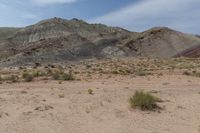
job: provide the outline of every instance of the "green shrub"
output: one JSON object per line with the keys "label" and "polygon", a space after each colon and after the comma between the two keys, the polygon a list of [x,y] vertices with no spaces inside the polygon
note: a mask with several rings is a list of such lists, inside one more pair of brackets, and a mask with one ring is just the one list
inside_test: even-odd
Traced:
{"label": "green shrub", "polygon": [[71,72],[69,73],[65,73],[61,74],[56,72],[57,73],[53,73],[52,76],[52,78],[55,80],[65,80],[63,81],[75,80],[75,79],[72,73]]}
{"label": "green shrub", "polygon": [[39,77],[40,75],[39,71],[33,71],[32,74],[33,77]]}
{"label": "green shrub", "polygon": [[53,74],[53,71],[52,70],[48,68],[46,74],[47,76],[48,74],[48,76]]}
{"label": "green shrub", "polygon": [[111,72],[113,73],[111,74],[119,74],[119,71],[115,70]]}
{"label": "green shrub", "polygon": [[184,71],[183,74],[184,75],[189,76],[200,77],[200,72],[193,71],[193,72]]}
{"label": "green shrub", "polygon": [[158,98],[155,97],[148,93],[146,93],[142,91],[136,91],[134,95],[129,99],[130,106],[133,108],[138,107],[142,110],[153,110],[158,107],[156,104],[157,101],[158,103]]}
{"label": "green shrub", "polygon": [[196,77],[200,77],[200,72],[197,72],[192,74]]}
{"label": "green shrub", "polygon": [[93,90],[92,89],[88,89],[88,94],[93,95]]}
{"label": "green shrub", "polygon": [[69,80],[74,80],[75,79],[71,71],[68,73],[63,73],[61,79],[66,81]]}
{"label": "green shrub", "polygon": [[187,71],[185,71],[184,70],[183,75],[187,75],[187,76],[191,75],[191,73]]}
{"label": "green shrub", "polygon": [[10,80],[13,82],[17,82],[18,80],[18,76],[14,75],[11,75]]}
{"label": "green shrub", "polygon": [[149,74],[144,70],[142,69],[139,69],[136,73],[137,76],[145,76]]}
{"label": "green shrub", "polygon": [[6,77],[5,80],[13,82],[13,83],[18,81],[18,77],[16,75],[13,75]]}
{"label": "green shrub", "polygon": [[32,74],[25,72],[22,74],[22,78],[23,78],[25,82],[31,82],[34,78],[34,76]]}
{"label": "green shrub", "polygon": [[60,74],[58,72],[54,72],[52,75],[52,78],[55,80],[59,80],[60,78]]}
{"label": "green shrub", "polygon": [[0,77],[0,81],[6,81],[17,82],[19,78],[18,76],[14,75],[6,75],[8,76]]}

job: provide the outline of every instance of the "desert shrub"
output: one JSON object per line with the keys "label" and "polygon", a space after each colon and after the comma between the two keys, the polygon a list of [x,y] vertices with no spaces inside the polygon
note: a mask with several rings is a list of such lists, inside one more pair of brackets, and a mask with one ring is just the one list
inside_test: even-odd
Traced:
{"label": "desert shrub", "polygon": [[48,68],[46,74],[48,75],[52,75],[53,71],[52,70]]}
{"label": "desert shrub", "polygon": [[49,73],[47,74],[51,74],[53,79],[55,80],[59,80],[62,79],[62,75],[64,74],[64,71],[61,67],[57,69],[53,71],[52,71]]}
{"label": "desert shrub", "polygon": [[21,70],[25,69],[21,66],[18,68]]}
{"label": "desert shrub", "polygon": [[187,75],[187,76],[191,75],[191,73],[187,71],[185,71],[184,70],[183,75]]}
{"label": "desert shrub", "polygon": [[92,67],[92,65],[88,64],[86,66],[87,70],[88,69]]}
{"label": "desert shrub", "polygon": [[67,80],[74,80],[75,79],[71,71],[68,73],[63,73],[61,78],[63,78],[61,79],[66,81]]}
{"label": "desert shrub", "polygon": [[57,71],[58,73],[63,74],[64,72],[63,68],[61,67],[59,67]]}
{"label": "desert shrub", "polygon": [[88,94],[93,95],[93,90],[92,89],[88,89]]}
{"label": "desert shrub", "polygon": [[34,78],[33,74],[27,73],[29,72],[25,72],[22,74],[22,78],[23,78],[25,82],[31,82]]}
{"label": "desert shrub", "polygon": [[41,64],[36,62],[35,65],[36,68],[41,66]]}
{"label": "desert shrub", "polygon": [[62,84],[62,81],[59,81],[58,84]]}
{"label": "desert shrub", "polygon": [[200,72],[193,72],[193,75],[196,77],[200,77]]}
{"label": "desert shrub", "polygon": [[184,75],[198,77],[200,77],[200,72],[194,71],[192,72],[184,71],[183,74]]}
{"label": "desert shrub", "polygon": [[142,69],[139,69],[136,73],[137,76],[145,76],[149,74],[144,70]]}
{"label": "desert shrub", "polygon": [[66,96],[63,94],[59,94],[58,97],[60,98],[64,98]]}
{"label": "desert shrub", "polygon": [[111,74],[119,74],[119,71],[115,70],[111,72],[113,73]]}
{"label": "desert shrub", "polygon": [[5,77],[4,81],[5,80],[13,82],[17,82],[18,80],[18,76],[14,75],[12,75]]}
{"label": "desert shrub", "polygon": [[156,104],[157,101],[158,103],[158,98],[155,97],[149,93],[146,93],[142,91],[136,91],[133,96],[129,99],[130,106],[133,108],[138,107],[142,110],[153,110],[158,107]]}
{"label": "desert shrub", "polygon": [[40,76],[40,72],[38,71],[33,71],[32,74],[33,77],[39,77]]}
{"label": "desert shrub", "polygon": [[14,75],[11,75],[10,80],[13,82],[17,82],[18,80],[18,76]]}
{"label": "desert shrub", "polygon": [[55,80],[59,80],[60,78],[60,73],[56,72],[55,71],[52,75],[52,78]]}
{"label": "desert shrub", "polygon": [[36,70],[38,71],[33,71],[32,74],[33,77],[37,77],[46,76],[48,74],[43,71]]}
{"label": "desert shrub", "polygon": [[63,81],[75,80],[75,79],[71,71],[67,73],[66,73],[62,71],[54,71],[56,72],[52,73],[52,78],[55,80],[65,80]]}

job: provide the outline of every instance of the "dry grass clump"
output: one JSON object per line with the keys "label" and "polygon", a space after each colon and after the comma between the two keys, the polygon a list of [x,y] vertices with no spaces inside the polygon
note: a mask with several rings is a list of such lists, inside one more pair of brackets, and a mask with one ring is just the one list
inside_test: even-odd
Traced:
{"label": "dry grass clump", "polygon": [[184,70],[183,75],[187,75],[187,76],[191,75],[191,73],[187,71],[185,71]]}
{"label": "dry grass clump", "polygon": [[19,77],[15,75],[8,75],[4,76],[0,76],[0,81],[9,81],[14,83],[19,81]]}
{"label": "dry grass clump", "polygon": [[60,78],[60,73],[56,72],[55,71],[52,75],[52,78],[55,80],[59,80]]}
{"label": "dry grass clump", "polygon": [[149,110],[151,111],[156,109],[157,108],[158,108],[157,104],[155,103],[159,101],[160,100],[149,93],[146,93],[142,91],[136,91],[133,96],[129,99],[129,101],[131,108],[140,108],[142,110]]}
{"label": "dry grass clump", "polygon": [[43,71],[36,70],[32,72],[32,76],[34,77],[38,77],[47,76],[48,74]]}
{"label": "dry grass clump", "polygon": [[189,72],[190,71],[185,71],[184,70],[183,75],[189,76],[200,77],[200,72],[195,71]]}
{"label": "dry grass clump", "polygon": [[141,67],[136,73],[137,76],[146,76],[150,74],[143,69]]}
{"label": "dry grass clump", "polygon": [[22,78],[23,78],[25,82],[29,82],[33,81],[34,77],[35,76],[31,73],[25,72],[22,74]]}
{"label": "dry grass clump", "polygon": [[67,73],[62,71],[57,71],[52,74],[52,78],[55,80],[59,80],[70,81],[75,80],[75,78],[72,72],[71,71]]}
{"label": "dry grass clump", "polygon": [[93,95],[93,90],[92,89],[88,89],[88,94]]}
{"label": "dry grass clump", "polygon": [[18,82],[19,77],[15,75],[12,75],[5,77],[5,80],[13,82],[13,83]]}
{"label": "dry grass clump", "polygon": [[67,81],[71,80],[75,80],[75,79],[71,71],[68,73],[63,73],[61,79]]}

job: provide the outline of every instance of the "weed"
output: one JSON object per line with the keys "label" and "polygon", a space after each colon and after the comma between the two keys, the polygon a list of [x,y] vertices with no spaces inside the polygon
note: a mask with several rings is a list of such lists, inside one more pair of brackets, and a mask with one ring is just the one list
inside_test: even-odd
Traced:
{"label": "weed", "polygon": [[149,74],[144,70],[142,69],[139,69],[136,73],[137,76],[145,76]]}
{"label": "weed", "polygon": [[22,78],[23,78],[25,82],[31,82],[34,78],[35,77],[31,74],[27,72],[25,72],[22,74]]}
{"label": "weed", "polygon": [[71,71],[68,73],[63,73],[61,79],[66,81],[69,80],[67,81],[71,80],[75,80],[75,79]]}
{"label": "weed", "polygon": [[146,93],[142,91],[136,91],[133,96],[129,99],[130,106],[133,108],[138,107],[142,110],[153,110],[158,107],[156,104],[157,101],[158,103],[158,98],[155,97],[149,93]]}
{"label": "weed", "polygon": [[88,94],[93,95],[93,90],[92,89],[88,89]]}
{"label": "weed", "polygon": [[54,72],[52,75],[52,78],[55,80],[59,80],[60,78],[60,74],[58,72]]}

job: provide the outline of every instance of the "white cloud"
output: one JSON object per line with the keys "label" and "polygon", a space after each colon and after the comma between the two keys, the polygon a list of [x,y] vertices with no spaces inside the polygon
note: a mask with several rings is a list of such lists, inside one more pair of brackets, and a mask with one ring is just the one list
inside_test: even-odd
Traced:
{"label": "white cloud", "polygon": [[199,15],[200,10],[199,6],[200,4],[200,0],[143,0],[139,2],[131,4],[131,5],[123,8],[117,11],[112,12],[103,16],[98,17],[90,21],[93,22],[99,23],[104,23],[113,26],[120,26],[129,29],[129,30],[142,31],[155,26],[165,26],[186,32],[196,33],[200,33],[199,28],[200,30],[200,13]]}
{"label": "white cloud", "polygon": [[0,15],[2,19],[0,19],[0,28],[1,26],[12,27],[20,27],[28,24],[28,22],[35,20],[38,18],[37,14],[35,14],[35,12],[30,11],[24,8],[23,2],[22,2],[19,0],[12,1],[12,3],[9,2],[11,1],[6,0],[2,0],[0,4]]}
{"label": "white cloud", "polygon": [[42,6],[54,4],[67,4],[76,2],[78,0],[32,0],[32,2],[38,5]]}

